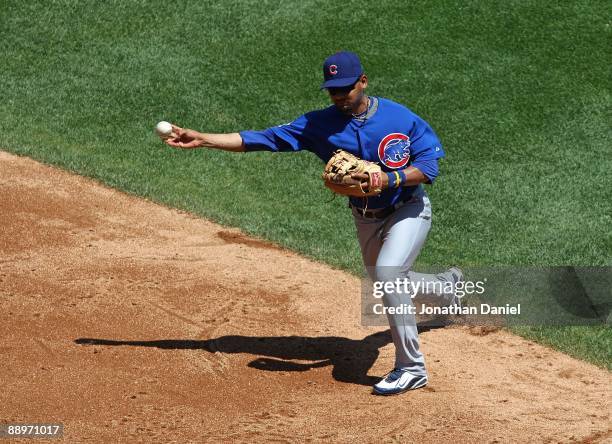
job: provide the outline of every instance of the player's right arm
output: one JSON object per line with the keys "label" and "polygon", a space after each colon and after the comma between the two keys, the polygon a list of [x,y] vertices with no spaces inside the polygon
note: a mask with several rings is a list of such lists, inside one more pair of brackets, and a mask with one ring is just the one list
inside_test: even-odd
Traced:
{"label": "player's right arm", "polygon": [[172,125],[172,136],[164,141],[170,146],[183,149],[191,149],[205,147],[237,152],[254,151],[298,151],[311,145],[311,141],[306,132],[308,118],[304,115],[289,123],[273,127],[260,131],[242,131],[238,133],[214,134],[204,133]]}
{"label": "player's right arm", "polygon": [[244,152],[245,148],[244,141],[239,133],[222,133],[218,134],[202,133],[191,129],[187,129],[172,125],[173,131],[172,136],[164,141],[171,147],[183,149],[208,148],[218,149],[235,152]]}

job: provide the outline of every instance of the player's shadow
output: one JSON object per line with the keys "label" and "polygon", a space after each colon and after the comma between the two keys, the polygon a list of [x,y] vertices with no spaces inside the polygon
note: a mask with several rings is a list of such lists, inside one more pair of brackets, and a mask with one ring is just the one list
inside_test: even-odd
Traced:
{"label": "player's shadow", "polygon": [[[233,353],[246,353],[259,356],[248,364],[249,367],[267,371],[305,371],[320,367],[333,366],[332,375],[338,381],[363,385],[371,385],[379,381],[378,377],[368,376],[368,371],[379,356],[379,349],[391,342],[390,330],[372,334],[360,340],[355,340],[342,337],[304,337],[300,336],[256,337],[233,335],[204,340],[171,340],[129,341],[87,338],[78,338],[73,342],[84,345],[122,346],[153,347],[163,349],[192,349],[210,352]],[[293,362],[294,360],[311,362]]]}

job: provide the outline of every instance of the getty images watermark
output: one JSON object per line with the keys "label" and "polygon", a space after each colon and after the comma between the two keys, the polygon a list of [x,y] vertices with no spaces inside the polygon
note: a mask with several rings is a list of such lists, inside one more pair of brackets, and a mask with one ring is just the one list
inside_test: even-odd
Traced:
{"label": "getty images watermark", "polygon": [[[389,281],[374,281],[372,285],[372,297],[379,299],[386,295],[395,295],[401,298],[407,296],[413,299],[420,297],[427,299],[440,299],[436,305],[421,304],[417,306],[409,303],[402,303],[394,305],[384,305],[382,301],[372,305],[372,312],[376,315],[386,314],[443,315],[495,315],[520,314],[521,304],[506,304],[502,306],[481,303],[475,306],[464,306],[459,301],[466,296],[484,294],[487,279],[480,281],[463,281],[457,282],[436,280],[432,281],[423,279],[414,281],[406,277]],[[441,302],[446,302],[446,305],[437,305]]]}
{"label": "getty images watermark", "polygon": [[463,324],[523,325],[534,326],[612,325],[612,267],[524,267],[503,266],[495,267],[463,268],[462,280],[448,271],[436,274],[405,271],[398,267],[378,267],[369,271],[368,276],[378,276],[378,281],[367,278],[362,279],[362,325],[386,325],[390,321],[406,323],[417,323],[426,322],[433,318],[449,316],[452,323]]}

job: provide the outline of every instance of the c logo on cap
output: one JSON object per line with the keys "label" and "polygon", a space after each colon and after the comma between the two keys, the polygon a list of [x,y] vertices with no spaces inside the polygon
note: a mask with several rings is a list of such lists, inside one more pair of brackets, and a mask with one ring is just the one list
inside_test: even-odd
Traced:
{"label": "c logo on cap", "polygon": [[329,73],[332,75],[336,75],[338,71],[337,70],[337,65],[330,65],[329,68]]}

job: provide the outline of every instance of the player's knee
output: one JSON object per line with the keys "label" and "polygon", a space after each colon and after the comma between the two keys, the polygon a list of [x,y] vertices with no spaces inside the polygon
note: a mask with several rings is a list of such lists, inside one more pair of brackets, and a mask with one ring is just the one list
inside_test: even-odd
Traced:
{"label": "player's knee", "polygon": [[390,282],[395,283],[402,279],[406,277],[406,273],[400,267],[394,266],[381,266],[377,265],[374,270],[375,280],[379,282]]}

